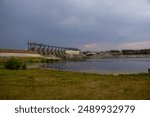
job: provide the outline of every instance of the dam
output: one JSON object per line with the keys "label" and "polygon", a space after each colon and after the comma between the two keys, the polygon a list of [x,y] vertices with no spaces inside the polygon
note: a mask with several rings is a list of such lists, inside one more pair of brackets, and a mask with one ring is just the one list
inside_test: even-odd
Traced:
{"label": "dam", "polygon": [[41,43],[33,42],[29,42],[28,40],[28,50],[32,50],[34,52],[39,54],[43,56],[48,56],[46,57],[54,56],[64,60],[71,59],[82,59],[82,55],[81,54],[80,49],[76,48],[62,47],[49,45]]}

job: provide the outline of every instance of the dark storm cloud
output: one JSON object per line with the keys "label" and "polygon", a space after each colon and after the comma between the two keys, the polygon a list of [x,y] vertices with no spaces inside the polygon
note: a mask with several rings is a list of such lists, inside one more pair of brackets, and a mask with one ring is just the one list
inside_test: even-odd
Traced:
{"label": "dark storm cloud", "polygon": [[[119,48],[125,48],[130,43],[134,44],[146,42],[150,40],[150,32],[149,34],[150,26],[150,5],[148,0],[100,0],[0,0],[0,12],[1,16],[0,21],[0,48],[26,48],[26,44],[28,40],[46,43],[52,45],[81,47],[83,49],[93,49]],[[116,44],[120,46],[114,47]]]}

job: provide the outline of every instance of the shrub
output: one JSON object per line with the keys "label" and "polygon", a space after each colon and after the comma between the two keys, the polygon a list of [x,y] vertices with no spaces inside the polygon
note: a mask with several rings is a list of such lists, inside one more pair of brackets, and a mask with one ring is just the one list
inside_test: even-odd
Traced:
{"label": "shrub", "polygon": [[53,61],[53,59],[48,59],[47,58],[46,63],[49,63]]}
{"label": "shrub", "polygon": [[4,66],[6,69],[17,70],[21,67],[22,63],[15,58],[13,57],[9,58],[9,59],[5,64]]}
{"label": "shrub", "polygon": [[22,65],[22,69],[25,70],[27,67],[26,63],[23,63]]}
{"label": "shrub", "polygon": [[41,60],[41,63],[45,63],[46,61],[43,57]]}
{"label": "shrub", "polygon": [[31,60],[28,60],[29,63],[33,63],[35,61]]}

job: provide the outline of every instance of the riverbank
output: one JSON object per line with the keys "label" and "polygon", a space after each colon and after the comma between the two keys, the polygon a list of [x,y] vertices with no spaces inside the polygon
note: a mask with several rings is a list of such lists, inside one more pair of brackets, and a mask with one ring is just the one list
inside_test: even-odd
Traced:
{"label": "riverbank", "polygon": [[102,59],[106,58],[110,59],[115,58],[150,58],[150,54],[142,55],[116,55],[109,54],[105,55],[95,55],[89,58],[96,59]]}
{"label": "riverbank", "polygon": [[61,71],[57,70],[42,69],[38,69],[16,70],[10,70],[0,69],[0,99],[38,99],[36,100],[45,99],[82,99],[86,100],[105,99],[124,99],[122,100],[129,99],[150,99],[150,74],[142,74],[122,75],[117,75],[119,76],[111,75],[102,75],[86,73],[70,72]]}
{"label": "riverbank", "polygon": [[34,59],[38,58],[51,59],[59,60],[61,59],[53,55],[49,56],[43,56],[30,50],[21,50],[7,49],[0,49],[0,58],[16,57],[19,58],[32,58],[30,59],[36,58]]}

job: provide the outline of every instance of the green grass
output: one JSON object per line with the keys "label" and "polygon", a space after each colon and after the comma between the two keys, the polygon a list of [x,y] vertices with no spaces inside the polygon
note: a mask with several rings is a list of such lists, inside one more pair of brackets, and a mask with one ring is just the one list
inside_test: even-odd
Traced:
{"label": "green grass", "polygon": [[113,75],[104,75],[92,74],[73,72],[69,72],[53,70],[43,69],[39,69],[17,70],[6,70],[2,68],[0,70],[0,99],[38,99],[36,100],[45,99],[74,99],[81,99],[89,100],[94,99],[92,100],[99,99],[122,99],[150,99],[150,74],[146,74],[120,75],[117,76]]}

